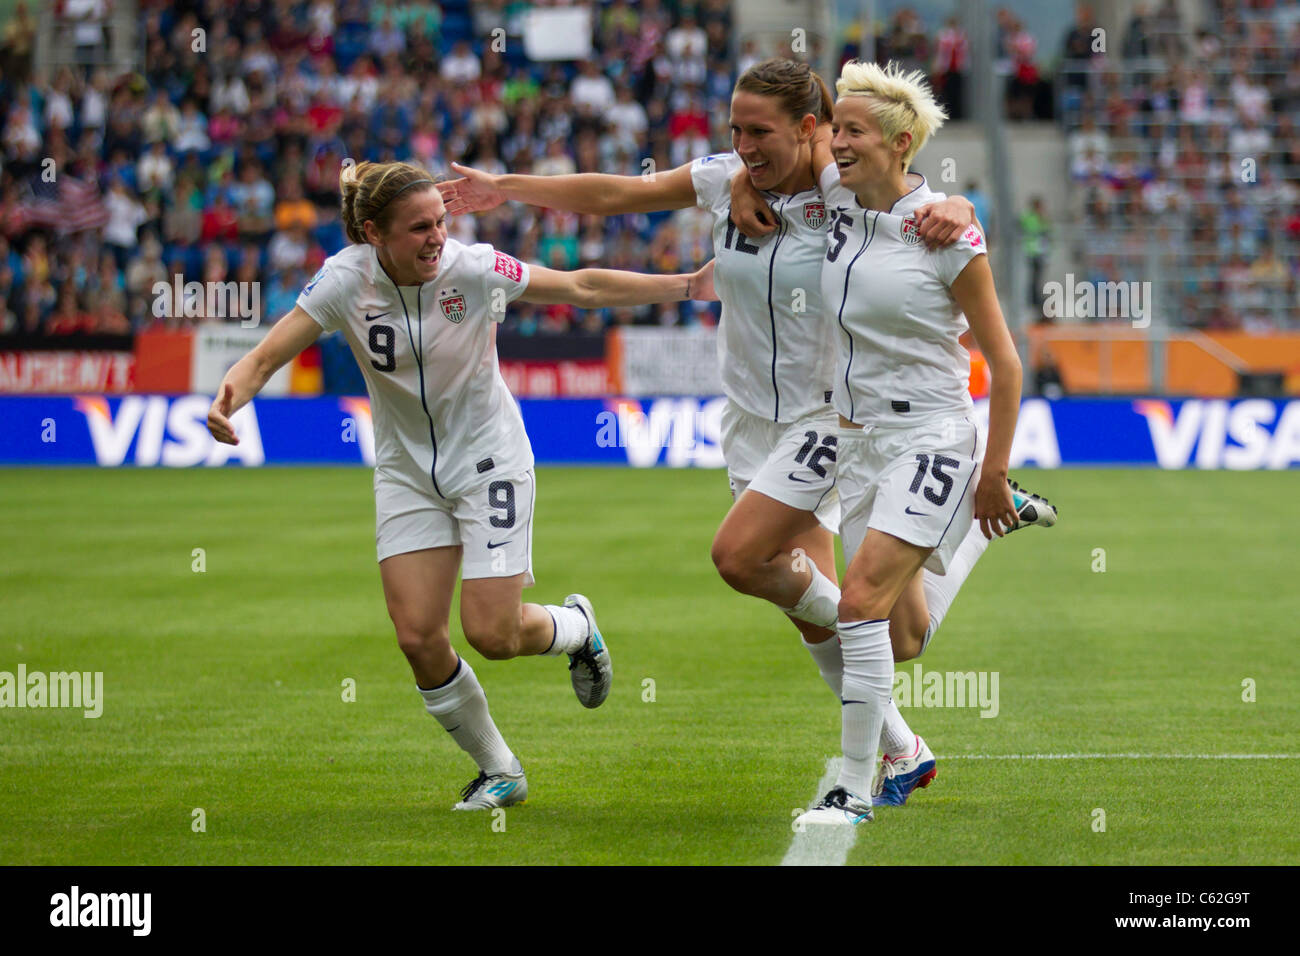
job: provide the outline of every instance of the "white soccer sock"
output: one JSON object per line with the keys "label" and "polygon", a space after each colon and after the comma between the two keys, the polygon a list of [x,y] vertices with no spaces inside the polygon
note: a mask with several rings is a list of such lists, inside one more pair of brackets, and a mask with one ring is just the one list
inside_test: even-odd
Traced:
{"label": "white soccer sock", "polygon": [[896,703],[891,696],[885,713],[881,737],[881,748],[886,755],[895,758],[912,755],[917,749],[916,736],[900,713]]}
{"label": "white soccer sock", "polygon": [[841,695],[844,669],[840,644],[837,636],[833,635],[825,641],[815,644],[802,640],[803,644],[812,657],[823,679],[838,699]]}
{"label": "white soccer sock", "polygon": [[889,633],[889,623],[886,619],[854,622],[840,622],[837,628],[841,643],[844,665],[842,700],[842,749],[844,758],[837,784],[863,799],[869,798],[876,761],[876,753],[891,692],[894,662]]}
{"label": "white soccer sock", "polygon": [[589,625],[586,615],[579,608],[545,605],[545,609],[550,613],[554,624],[554,638],[552,643],[542,654],[554,656],[576,653],[588,637]]}
{"label": "white soccer sock", "polygon": [[955,599],[959,590],[990,543],[981,530],[978,522],[973,522],[950,562],[945,575],[937,575],[927,570],[923,572],[923,589],[927,603],[930,622],[922,646],[923,653]]}
{"label": "white soccer sock", "polygon": [[457,670],[451,679],[438,687],[431,689],[417,688],[424,699],[426,710],[448,731],[459,746],[472,757],[480,769],[488,774],[515,772],[518,762],[491,718],[485,694],[468,662],[460,659]]}
{"label": "white soccer sock", "polygon": [[819,627],[830,628],[834,626],[838,616],[838,606],[841,595],[840,589],[828,578],[819,571],[812,559],[805,557],[811,572],[811,582],[799,601],[793,607],[783,610],[792,617]]}

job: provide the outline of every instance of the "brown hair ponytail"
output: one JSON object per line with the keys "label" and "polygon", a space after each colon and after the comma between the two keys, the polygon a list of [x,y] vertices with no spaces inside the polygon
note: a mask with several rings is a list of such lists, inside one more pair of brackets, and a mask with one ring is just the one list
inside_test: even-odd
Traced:
{"label": "brown hair ponytail", "polygon": [[435,177],[419,166],[406,163],[375,163],[364,161],[358,164],[345,166],[340,173],[341,207],[342,220],[348,240],[354,243],[363,243],[367,241],[364,230],[365,221],[372,220],[381,233],[388,229],[396,208],[394,201],[401,196],[434,187]]}
{"label": "brown hair ponytail", "polygon": [[832,116],[833,100],[826,82],[805,63],[782,58],[770,58],[749,68],[740,78],[735,90],[778,99],[783,111],[797,124],[805,115],[812,114],[819,123],[829,123]]}

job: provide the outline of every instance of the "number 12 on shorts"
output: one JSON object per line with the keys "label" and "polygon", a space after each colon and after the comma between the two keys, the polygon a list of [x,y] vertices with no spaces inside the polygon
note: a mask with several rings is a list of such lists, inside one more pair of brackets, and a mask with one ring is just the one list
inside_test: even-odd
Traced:
{"label": "number 12 on shorts", "polygon": [[827,476],[826,468],[820,463],[824,460],[829,460],[833,465],[836,461],[836,454],[837,438],[833,435],[826,435],[818,446],[819,437],[817,432],[811,430],[804,432],[806,440],[795,456],[794,461],[799,464],[803,464],[807,458],[807,467],[815,474],[822,478]]}

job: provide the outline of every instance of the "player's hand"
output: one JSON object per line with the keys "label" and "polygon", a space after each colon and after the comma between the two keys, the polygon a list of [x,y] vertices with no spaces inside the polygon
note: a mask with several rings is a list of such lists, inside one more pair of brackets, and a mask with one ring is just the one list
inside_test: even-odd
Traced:
{"label": "player's hand", "polygon": [[461,174],[462,178],[438,183],[436,187],[442,196],[448,215],[483,212],[492,209],[506,201],[507,197],[496,185],[496,176],[452,162],[451,168]]}
{"label": "player's hand", "polygon": [[758,238],[772,233],[776,228],[776,217],[767,203],[750,182],[747,169],[741,169],[731,181],[731,219],[743,234],[751,238]]}
{"label": "player's hand", "polygon": [[919,235],[929,249],[934,249],[953,244],[975,221],[974,205],[968,200],[958,195],[935,203],[930,203],[917,209],[915,216],[917,222]]}
{"label": "player's hand", "polygon": [[975,494],[974,518],[979,522],[982,533],[990,540],[996,535],[1000,537],[1019,524],[1019,520],[1015,510],[1013,496],[1005,474],[982,473]]}
{"label": "player's hand", "polygon": [[715,301],[719,299],[714,287],[713,276],[716,260],[710,259],[708,263],[692,274],[688,284],[687,298],[692,300]]}
{"label": "player's hand", "polygon": [[219,442],[232,445],[239,445],[239,440],[229,420],[233,403],[233,386],[226,384],[211,406],[207,417],[207,426],[214,439]]}

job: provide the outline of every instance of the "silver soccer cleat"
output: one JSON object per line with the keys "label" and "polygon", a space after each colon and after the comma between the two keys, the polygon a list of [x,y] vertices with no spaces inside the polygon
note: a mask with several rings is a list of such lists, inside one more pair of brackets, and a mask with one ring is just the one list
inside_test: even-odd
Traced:
{"label": "silver soccer cleat", "polygon": [[589,632],[587,639],[578,651],[569,655],[571,680],[574,691],[583,706],[589,708],[599,707],[607,698],[611,686],[613,670],[610,654],[598,627],[590,601],[582,594],[572,594],[565,598],[564,607],[577,607],[588,620]]}

